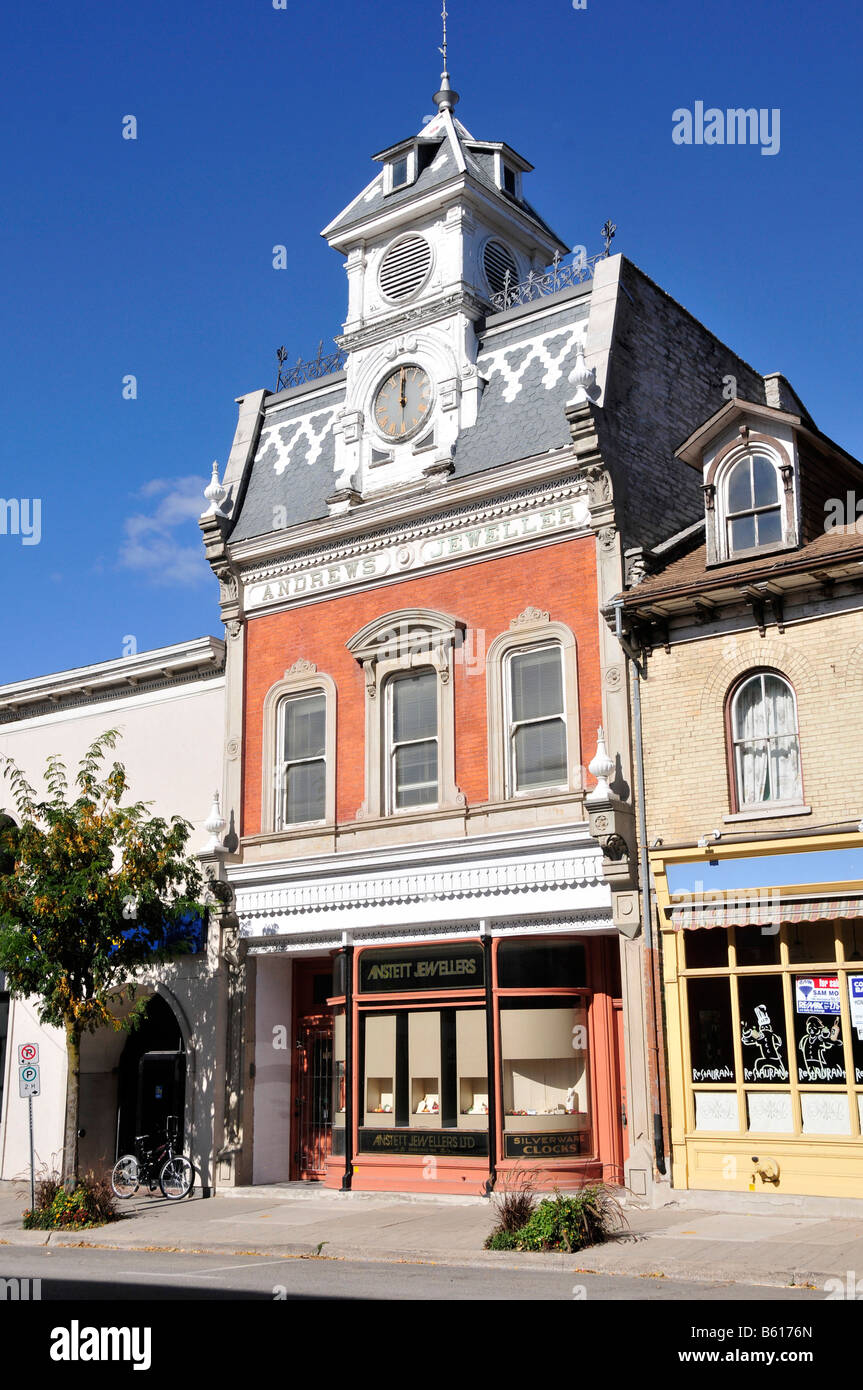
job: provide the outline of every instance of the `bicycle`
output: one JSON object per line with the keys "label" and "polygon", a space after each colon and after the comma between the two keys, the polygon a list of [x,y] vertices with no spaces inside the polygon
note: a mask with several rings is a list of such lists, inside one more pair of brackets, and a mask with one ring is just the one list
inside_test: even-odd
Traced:
{"label": "bicycle", "polygon": [[176,1119],[168,1123],[164,1140],[148,1147],[150,1135],[135,1136],[135,1151],[120,1157],[112,1168],[111,1185],[116,1196],[122,1200],[130,1199],[142,1185],[147,1184],[152,1194],[158,1185],[165,1199],[180,1200],[191,1193],[194,1184],[195,1168],[188,1157],[175,1151]]}

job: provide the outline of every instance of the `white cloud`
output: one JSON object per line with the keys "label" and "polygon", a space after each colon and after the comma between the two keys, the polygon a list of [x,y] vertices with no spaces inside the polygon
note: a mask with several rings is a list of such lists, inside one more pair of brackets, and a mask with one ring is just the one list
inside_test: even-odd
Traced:
{"label": "white cloud", "polygon": [[154,510],[134,513],[123,522],[124,538],[119,555],[120,567],[136,571],[156,585],[198,585],[210,576],[196,522],[207,505],[202,493],[207,481],[197,476],[179,478],[150,480],[136,495],[151,502],[157,499]]}

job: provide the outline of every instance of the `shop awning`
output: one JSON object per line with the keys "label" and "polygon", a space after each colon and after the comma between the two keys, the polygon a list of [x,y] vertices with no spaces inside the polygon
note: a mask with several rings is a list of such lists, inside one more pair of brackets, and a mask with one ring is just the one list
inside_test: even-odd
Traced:
{"label": "shop awning", "polygon": [[863,918],[863,897],[803,899],[784,898],[767,892],[760,893],[729,895],[720,902],[704,900],[715,895],[695,895],[684,901],[673,901],[668,915],[675,930],[687,930],[734,926],[769,926],[829,920]]}

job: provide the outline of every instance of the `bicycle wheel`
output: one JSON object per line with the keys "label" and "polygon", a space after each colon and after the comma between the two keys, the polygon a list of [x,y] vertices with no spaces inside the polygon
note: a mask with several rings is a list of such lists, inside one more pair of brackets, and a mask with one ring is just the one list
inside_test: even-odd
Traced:
{"label": "bicycle wheel", "polygon": [[189,1159],[181,1155],[176,1155],[165,1162],[159,1173],[159,1183],[163,1194],[167,1199],[178,1200],[188,1195],[192,1188],[194,1181],[194,1169]]}
{"label": "bicycle wheel", "polygon": [[113,1191],[118,1198],[123,1199],[131,1198],[137,1191],[140,1183],[140,1169],[137,1156],[128,1154],[121,1157],[115,1164],[111,1174],[111,1184]]}

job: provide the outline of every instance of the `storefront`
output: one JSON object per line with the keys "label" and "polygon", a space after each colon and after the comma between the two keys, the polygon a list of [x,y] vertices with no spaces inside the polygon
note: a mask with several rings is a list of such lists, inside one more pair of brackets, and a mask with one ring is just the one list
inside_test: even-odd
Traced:
{"label": "storefront", "polygon": [[335,955],[333,977],[333,1132],[325,1183],[342,1188],[348,1173],[353,1190],[419,1190],[430,1181],[445,1192],[480,1192],[516,1167],[534,1169],[538,1186],[574,1186],[591,1179],[623,1180],[623,1141],[620,1095],[621,1060],[618,945],[614,937],[467,937],[445,943],[346,948]]}
{"label": "storefront", "polygon": [[672,1115],[673,1182],[676,1187],[863,1197],[863,883],[859,879],[861,851],[855,849],[763,855],[763,844],[744,858],[724,856],[711,864],[671,859],[654,866],[662,920],[664,980]]}

